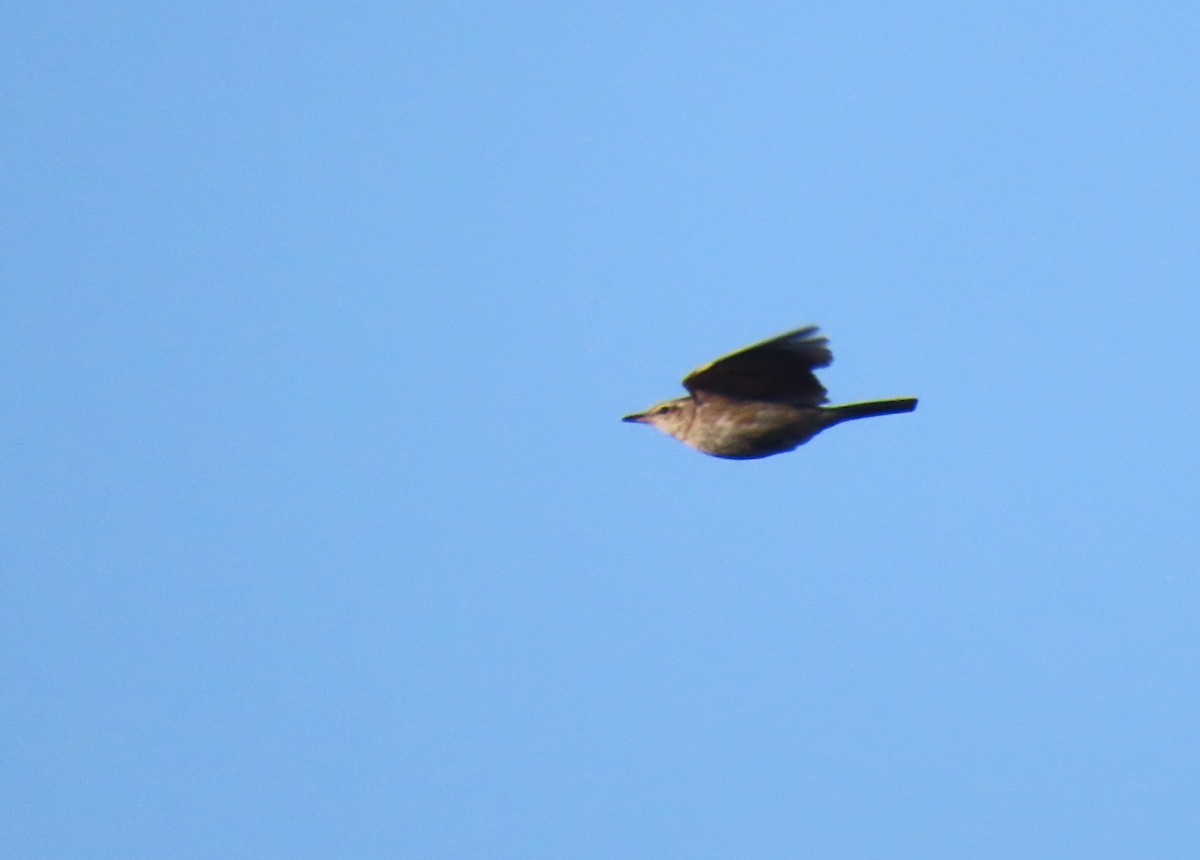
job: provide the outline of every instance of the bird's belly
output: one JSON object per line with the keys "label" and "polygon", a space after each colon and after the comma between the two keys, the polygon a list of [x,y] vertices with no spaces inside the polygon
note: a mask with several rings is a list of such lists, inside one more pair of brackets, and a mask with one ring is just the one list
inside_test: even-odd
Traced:
{"label": "bird's belly", "polygon": [[710,455],[730,459],[756,459],[792,450],[810,439],[823,428],[822,410],[776,404],[743,403],[735,405],[721,405],[716,408],[700,408],[685,441],[694,448]]}

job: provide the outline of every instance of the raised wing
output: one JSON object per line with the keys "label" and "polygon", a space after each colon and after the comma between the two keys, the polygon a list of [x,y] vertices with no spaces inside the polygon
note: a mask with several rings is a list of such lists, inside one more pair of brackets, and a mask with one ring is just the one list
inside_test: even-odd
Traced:
{"label": "raised wing", "polygon": [[733,398],[814,406],[827,402],[826,390],[813,373],[814,369],[828,366],[833,361],[827,338],[819,336],[817,327],[811,326],[773,338],[717,360],[693,372],[683,380],[683,384],[694,397],[701,400],[707,392]]}

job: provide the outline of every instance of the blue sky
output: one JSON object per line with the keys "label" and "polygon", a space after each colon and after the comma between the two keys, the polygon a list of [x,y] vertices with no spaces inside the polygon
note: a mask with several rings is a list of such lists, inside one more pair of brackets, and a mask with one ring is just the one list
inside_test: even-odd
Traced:
{"label": "blue sky", "polygon": [[[1200,848],[1200,662],[1196,333],[1200,319],[1200,94],[1195,73],[1200,11],[1193,3],[437,4],[17,4],[1,13],[2,153],[0,578],[0,845],[10,857],[825,858],[1195,857]],[[789,455],[746,463],[712,460],[618,417],[679,393],[683,374],[722,353],[809,322],[824,326],[838,359],[822,376],[835,402],[917,395],[916,414],[847,424]]]}

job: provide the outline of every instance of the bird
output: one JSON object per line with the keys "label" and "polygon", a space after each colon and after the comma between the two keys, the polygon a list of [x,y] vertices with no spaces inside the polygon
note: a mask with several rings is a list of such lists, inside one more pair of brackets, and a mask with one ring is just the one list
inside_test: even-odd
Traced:
{"label": "bird", "polygon": [[827,392],[813,371],[830,365],[833,357],[827,340],[814,325],[777,336],[718,359],[690,373],[682,382],[689,395],[659,404],[643,412],[623,416],[622,421],[649,425],[701,452],[719,458],[738,460],[757,459],[791,451],[830,427],[850,420],[915,411],[918,401],[915,397],[827,406]]}

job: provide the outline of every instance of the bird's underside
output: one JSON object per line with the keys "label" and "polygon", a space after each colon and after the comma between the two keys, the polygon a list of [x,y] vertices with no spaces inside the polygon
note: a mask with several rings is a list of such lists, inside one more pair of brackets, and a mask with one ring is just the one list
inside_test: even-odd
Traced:
{"label": "bird's underside", "polygon": [[709,394],[696,401],[696,415],[686,435],[680,439],[695,449],[712,455],[729,459],[755,459],[792,450],[809,440],[826,427],[833,411],[817,406],[795,406],[787,404],[735,399]]}

